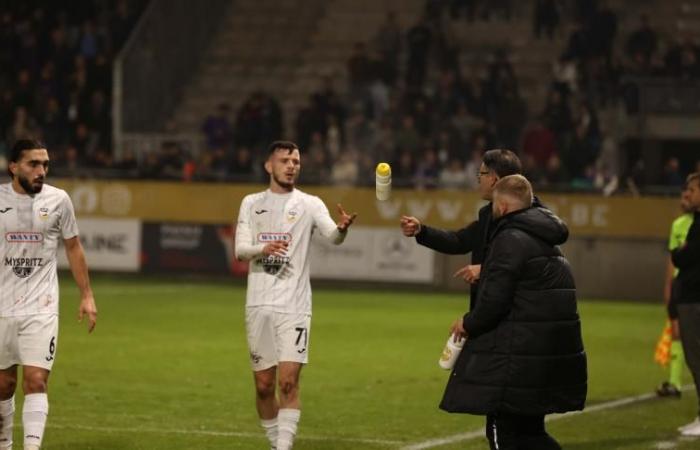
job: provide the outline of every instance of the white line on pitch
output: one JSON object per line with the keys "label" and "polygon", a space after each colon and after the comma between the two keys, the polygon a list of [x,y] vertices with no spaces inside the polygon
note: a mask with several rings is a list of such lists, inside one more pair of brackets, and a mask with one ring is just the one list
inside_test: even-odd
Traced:
{"label": "white line on pitch", "polygon": [[[65,429],[76,429],[80,430],[113,433],[120,433],[124,432],[135,433],[174,434],[200,435],[207,436],[230,437],[257,438],[264,439],[265,437],[263,432],[258,433],[230,431],[204,430],[172,429],[112,427],[89,426],[74,424],[53,424],[49,422],[46,428]],[[330,436],[323,436],[305,435],[301,434],[296,439],[301,441],[306,440],[319,441],[360,443],[393,446],[401,444],[401,441],[366,438],[357,438]]]}
{"label": "white line on pitch", "polygon": [[[642,395],[632,396],[601,403],[588,407],[582,411],[576,411],[560,414],[550,415],[546,417],[546,422],[550,422],[573,416],[601,411],[620,407],[635,403],[646,401],[658,397],[654,392]],[[470,432],[458,434],[442,438],[433,439],[402,447],[401,450],[424,450],[459,442],[462,442],[485,436],[485,429],[483,428]],[[685,385],[680,390],[685,391],[693,389],[695,385]]]}

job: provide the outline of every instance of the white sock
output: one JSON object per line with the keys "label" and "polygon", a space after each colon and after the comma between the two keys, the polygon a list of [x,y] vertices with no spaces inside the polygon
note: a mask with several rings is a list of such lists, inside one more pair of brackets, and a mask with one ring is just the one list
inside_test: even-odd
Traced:
{"label": "white sock", "polygon": [[9,399],[0,401],[0,420],[2,421],[2,425],[0,428],[0,449],[11,449],[13,441],[13,425],[15,406],[14,396]]}
{"label": "white sock", "polygon": [[278,433],[277,450],[291,450],[293,445],[294,438],[296,434],[301,411],[298,409],[280,409],[278,413]]}
{"label": "white sock", "polygon": [[26,394],[23,407],[24,444],[25,448],[40,448],[46,423],[49,408],[47,395],[46,393]]}
{"label": "white sock", "polygon": [[271,449],[274,450],[277,448],[278,432],[278,422],[277,418],[267,420],[261,419],[261,424],[265,431],[266,435],[270,441]]}

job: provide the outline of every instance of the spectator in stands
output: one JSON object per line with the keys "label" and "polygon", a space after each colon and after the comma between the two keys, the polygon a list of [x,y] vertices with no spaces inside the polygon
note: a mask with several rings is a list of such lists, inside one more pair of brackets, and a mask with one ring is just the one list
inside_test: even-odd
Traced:
{"label": "spectator in stands", "polygon": [[321,97],[316,94],[312,94],[309,98],[308,103],[302,107],[297,116],[295,126],[300,148],[306,148],[310,142],[311,136],[314,132],[319,132],[324,133],[326,129],[326,121],[321,104]]}
{"label": "spectator in stands", "polygon": [[255,173],[254,168],[254,163],[250,149],[243,146],[235,149],[232,160],[229,166],[228,172],[234,181],[252,181],[252,178]]}
{"label": "spectator in stands", "polygon": [[347,146],[353,148],[364,151],[367,149],[373,148],[375,144],[376,134],[375,126],[366,116],[363,110],[357,105],[353,113],[346,122],[346,126],[345,133]]}
{"label": "spectator in stands", "polygon": [[424,84],[428,66],[430,51],[433,39],[433,32],[426,17],[410,28],[407,34],[408,58],[406,73],[406,82],[409,89],[414,89],[418,90],[422,88]]}
{"label": "spectator in stands", "polygon": [[414,184],[412,178],[415,172],[414,154],[415,153],[407,149],[399,148],[396,153],[397,156],[391,165],[392,169],[392,181],[395,186],[400,187],[410,187]]}
{"label": "spectator in stands", "polygon": [[106,149],[111,145],[111,130],[112,128],[111,115],[108,107],[108,103],[104,92],[97,90],[92,92],[89,108],[86,117],[86,124],[89,128],[97,137],[98,143]]}
{"label": "spectator in stands", "polygon": [[473,133],[480,122],[479,119],[470,114],[465,103],[464,102],[460,102],[457,108],[456,114],[450,118],[450,125],[455,132],[460,146],[466,146],[471,142]]}
{"label": "spectator in stands", "polygon": [[307,184],[324,185],[330,182],[330,169],[332,166],[332,161],[330,161],[327,154],[322,146],[314,146],[307,149],[308,156],[305,155],[304,160],[304,169],[300,175],[300,182]]}
{"label": "spectator in stands", "polygon": [[527,106],[523,99],[519,96],[517,90],[512,86],[502,92],[498,107],[494,113],[493,124],[496,130],[497,142],[497,146],[503,148],[515,148],[520,137],[523,126],[527,118]]}
{"label": "spectator in stands", "polygon": [[56,154],[56,161],[51,161],[51,169],[55,174],[56,176],[67,177],[77,177],[85,174],[85,170],[83,162],[79,156],[78,152],[75,146],[69,145],[65,150]]}
{"label": "spectator in stands", "polygon": [[110,31],[111,29],[111,48],[114,53],[118,53],[128,37],[130,31],[135,23],[136,17],[130,9],[129,4],[126,0],[118,0],[115,11],[111,18]]}
{"label": "spectator in stands", "polygon": [[29,116],[27,107],[23,106],[18,106],[15,110],[14,120],[6,132],[6,138],[8,142],[15,142],[21,139],[37,139],[40,131],[34,118]]}
{"label": "spectator in stands", "polygon": [[536,0],[534,11],[534,24],[533,26],[535,38],[540,39],[545,34],[550,41],[554,40],[554,35],[559,26],[560,16],[557,0]]}
{"label": "spectator in stands", "polygon": [[562,55],[553,65],[553,88],[559,92],[563,98],[568,98],[569,95],[576,94],[578,91],[578,72],[576,62],[566,55]]}
{"label": "spectator in stands", "polygon": [[209,149],[213,149],[219,147],[230,147],[233,143],[233,136],[234,138],[233,128],[230,121],[230,106],[226,103],[220,103],[217,107],[216,112],[208,116],[202,124],[201,129],[206,138],[206,144]]}
{"label": "spectator in stands", "polygon": [[183,178],[183,170],[186,160],[185,154],[176,142],[164,142],[161,148],[160,155],[158,155],[158,164],[160,167],[160,176],[156,178],[180,180]]}
{"label": "spectator in stands", "polygon": [[333,165],[331,173],[331,181],[334,185],[351,186],[357,183],[358,177],[358,170],[357,157],[355,149],[349,149],[341,153],[339,157]]}
{"label": "spectator in stands", "polygon": [[569,37],[566,48],[563,55],[567,58],[580,62],[585,61],[590,54],[590,40],[587,28],[583,22],[576,22]]}
{"label": "spectator in stands", "polygon": [[86,60],[93,60],[96,56],[101,46],[98,42],[98,38],[93,21],[87,19],[83,25],[82,33],[79,44],[80,53]]}
{"label": "spectator in stands", "polygon": [[466,171],[462,162],[459,158],[453,157],[440,172],[438,183],[440,188],[448,189],[461,190],[465,188],[469,185],[469,178],[476,178]]}
{"label": "spectator in stands", "polygon": [[435,125],[433,119],[433,114],[426,100],[422,98],[417,98],[413,105],[411,115],[414,119],[415,128],[418,132],[423,141],[433,135]]}
{"label": "spectator in stands", "polygon": [[453,20],[458,20],[461,16],[463,10],[464,10],[466,19],[470,23],[474,21],[476,17],[477,8],[478,4],[478,0],[450,0],[450,15]]}
{"label": "spectator in stands", "polygon": [[[203,151],[199,158],[195,173],[196,179],[206,181],[223,181],[227,179],[229,174],[229,162],[228,148],[222,147],[215,147]],[[168,144],[163,155],[162,163],[169,172],[166,176],[170,178],[183,178],[187,159],[184,154],[176,144]]]}
{"label": "spectator in stands", "polygon": [[51,142],[60,147],[67,141],[67,120],[64,113],[60,108],[59,100],[56,97],[52,96],[45,99],[46,105],[42,110],[42,114],[39,119],[40,126],[43,132],[43,141]]}
{"label": "spectator in stands", "polygon": [[15,105],[23,107],[31,111],[35,105],[35,86],[32,80],[31,72],[27,69],[22,69],[18,71],[16,79],[16,84],[13,89],[14,93]]}
{"label": "spectator in stands", "polygon": [[281,109],[277,101],[262,91],[256,91],[246,100],[239,111],[236,122],[236,134],[235,139],[237,144],[249,147],[253,149],[261,148],[268,142],[273,141],[282,135],[282,116]]}
{"label": "spectator in stands", "polygon": [[390,86],[394,85],[397,78],[403,38],[403,31],[398,23],[395,11],[389,11],[373,40],[376,49],[385,68],[384,72],[387,76],[382,80]]}
{"label": "spectator in stands", "polygon": [[524,154],[522,158],[521,158],[523,174],[534,186],[542,186],[547,184],[545,176],[545,167],[536,163],[535,160],[531,154]]}
{"label": "spectator in stands", "polygon": [[91,158],[98,144],[96,134],[91,132],[87,125],[83,122],[79,122],[75,126],[71,137],[71,141],[75,146],[81,159],[87,160]]}
{"label": "spectator in stands", "polygon": [[354,46],[353,51],[347,63],[348,77],[350,85],[350,94],[351,98],[356,99],[362,102],[366,102],[368,97],[368,88],[374,76],[373,69],[373,65],[368,53],[366,44],[363,42],[357,42]]}
{"label": "spectator in stands", "polygon": [[567,100],[562,96],[561,92],[552,89],[549,94],[543,116],[543,123],[556,135],[558,142],[563,141],[571,130],[573,121],[571,111]]}
{"label": "spectator in stands", "polygon": [[418,153],[421,143],[421,138],[415,126],[415,121],[414,117],[410,115],[403,116],[401,123],[401,127],[395,132],[395,142],[396,146],[415,155]]}
{"label": "spectator in stands", "polygon": [[265,91],[260,91],[256,93],[261,106],[261,132],[258,144],[262,143],[266,145],[283,135],[283,116],[281,107],[278,101]]}
{"label": "spectator in stands", "polygon": [[451,70],[443,70],[440,75],[432,101],[433,106],[438,120],[447,120],[456,113],[459,104],[462,99],[456,81],[456,73]]}
{"label": "spectator in stands", "polygon": [[629,58],[634,59],[640,57],[647,67],[651,63],[652,55],[656,52],[658,45],[658,41],[657,34],[651,26],[649,22],[649,17],[645,14],[640,15],[640,27],[629,35],[626,45],[626,51]]}
{"label": "spectator in stands", "polygon": [[413,179],[415,188],[420,190],[427,189],[433,189],[437,187],[440,174],[440,167],[436,150],[428,146],[421,154]]}
{"label": "spectator in stands", "polygon": [[610,9],[607,4],[596,11],[590,25],[590,32],[589,37],[591,41],[591,49],[593,55],[603,58],[607,65],[610,66],[612,62],[612,53],[614,42],[617,32],[617,15]]}
{"label": "spectator in stands", "polygon": [[552,154],[546,164],[546,168],[544,172],[544,178],[542,181],[542,185],[546,185],[552,187],[564,187],[570,180],[569,175],[565,168],[562,164],[561,160],[557,154]]}
{"label": "spectator in stands", "polygon": [[531,157],[534,164],[540,167],[544,167],[548,162],[552,156],[557,154],[557,147],[556,138],[554,134],[550,129],[546,127],[542,120],[535,120],[526,130],[523,137],[522,148],[523,154]]}
{"label": "spectator in stands", "polygon": [[318,112],[321,117],[321,121],[324,125],[328,125],[332,118],[336,119],[341,129],[347,116],[347,111],[333,85],[333,79],[330,77],[324,77],[322,89],[313,95],[316,95]]}
{"label": "spectator in stands", "polygon": [[685,179],[681,172],[680,163],[679,159],[676,156],[668,158],[664,165],[662,180],[663,185],[676,188],[681,187],[685,183]]}

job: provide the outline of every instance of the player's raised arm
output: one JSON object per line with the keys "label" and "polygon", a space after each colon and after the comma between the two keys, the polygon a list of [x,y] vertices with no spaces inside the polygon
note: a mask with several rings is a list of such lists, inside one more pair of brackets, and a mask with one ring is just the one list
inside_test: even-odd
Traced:
{"label": "player's raised arm", "polygon": [[337,228],[341,233],[345,233],[352,224],[357,217],[357,213],[348,214],[343,208],[339,202],[337,206],[340,218],[337,223]]}
{"label": "player's raised arm", "polygon": [[340,217],[337,223],[333,221],[327,207],[320,198],[315,197],[312,207],[313,211],[314,224],[319,230],[322,235],[331,242],[337,245],[341,244],[344,240],[347,234],[348,229],[354,221],[357,215],[356,213],[350,214],[346,213],[340,204],[337,205],[339,211]]}

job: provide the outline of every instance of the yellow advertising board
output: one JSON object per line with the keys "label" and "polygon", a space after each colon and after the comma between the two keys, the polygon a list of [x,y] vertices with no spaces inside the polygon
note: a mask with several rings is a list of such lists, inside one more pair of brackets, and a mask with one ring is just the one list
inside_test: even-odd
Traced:
{"label": "yellow advertising board", "polygon": [[[79,216],[122,218],[136,218],[151,222],[179,222],[221,224],[234,222],[240,203],[245,195],[265,189],[264,185],[245,185],[202,183],[181,183],[146,181],[115,181],[53,180],[53,184],[69,192]],[[479,207],[485,204],[476,193],[444,190],[423,191],[394,189],[390,201],[377,202],[373,188],[301,187],[304,191],[321,197],[329,208],[332,216],[336,216],[336,204],[341,203],[347,212],[358,212],[357,223],[367,226],[398,227],[399,219],[403,214],[417,217],[427,224],[446,229],[460,229],[475,219]],[[540,200],[566,220],[573,236],[629,237],[634,238],[667,238],[671,221],[679,214],[677,199],[652,197],[638,198],[624,196],[609,198],[592,195],[558,194],[543,193]]]}

